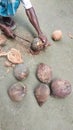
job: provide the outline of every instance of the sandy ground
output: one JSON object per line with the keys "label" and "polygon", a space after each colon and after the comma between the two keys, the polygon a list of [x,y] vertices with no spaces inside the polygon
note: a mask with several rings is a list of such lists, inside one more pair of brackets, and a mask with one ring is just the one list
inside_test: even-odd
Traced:
{"label": "sandy ground", "polygon": [[[72,92],[68,97],[64,99],[60,99],[54,98],[50,96],[49,97],[46,103],[41,107],[38,104],[34,96],[34,89],[39,83],[35,75],[37,66],[40,62],[43,62],[47,64],[52,67],[53,71],[53,77],[60,77],[60,78],[69,80],[73,87],[73,39],[71,39],[68,35],[69,32],[71,32],[73,36],[73,0],[46,0],[48,1],[42,0],[37,0],[37,2],[34,1],[36,0],[31,0],[36,10],[40,25],[43,31],[48,38],[50,42],[54,43],[53,44],[52,46],[47,48],[45,52],[42,52],[38,55],[32,56],[34,55],[29,54],[26,48],[26,43],[28,46],[28,43],[17,38],[16,40],[8,40],[5,47],[3,49],[7,51],[9,49],[13,47],[20,50],[23,56],[24,62],[29,68],[30,72],[29,76],[26,80],[22,81],[23,83],[27,85],[28,89],[27,95],[22,102],[18,103],[11,101],[7,93],[8,87],[14,83],[18,82],[13,75],[13,68],[7,68],[3,65],[6,60],[4,57],[0,58],[0,130],[73,130],[73,90]],[[32,41],[34,36],[38,36],[37,35],[34,29],[31,24],[30,24],[28,19],[22,6],[23,5],[21,5],[17,12],[15,17],[14,18],[17,24],[17,29],[14,31],[21,36],[26,38],[31,41]],[[51,37],[52,32],[57,29],[61,29],[63,33],[63,37],[61,41],[57,42],[52,41]]]}

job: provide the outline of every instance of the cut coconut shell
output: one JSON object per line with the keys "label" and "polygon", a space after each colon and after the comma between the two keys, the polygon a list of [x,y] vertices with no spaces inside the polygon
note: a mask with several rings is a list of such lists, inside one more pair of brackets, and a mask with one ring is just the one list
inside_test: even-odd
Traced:
{"label": "cut coconut shell", "polygon": [[7,57],[9,61],[15,64],[18,64],[23,62],[22,57],[20,51],[14,48],[10,48],[12,49],[8,51],[10,52],[7,53]]}
{"label": "cut coconut shell", "polygon": [[43,84],[41,83],[40,85],[36,87],[34,93],[37,101],[40,106],[44,104],[42,103],[45,103],[47,101],[48,97],[50,94],[50,90],[48,86],[49,85]]}
{"label": "cut coconut shell", "polygon": [[58,79],[54,79],[51,83],[50,87],[51,87],[52,94],[53,96],[61,98],[65,98],[67,96],[71,93],[72,89],[70,82],[66,80]]}
{"label": "cut coconut shell", "polygon": [[1,50],[0,52],[0,56],[7,56],[8,60],[13,63],[16,64],[22,63],[23,62],[22,57],[20,51],[14,48],[12,48],[7,52]]}
{"label": "cut coconut shell", "polygon": [[0,53],[0,57],[3,56],[7,56],[7,52],[1,51]]}
{"label": "cut coconut shell", "polygon": [[11,99],[12,100],[17,102],[22,101],[25,96],[27,92],[27,88],[26,85],[23,84],[19,82],[17,83],[16,83],[10,86],[8,90],[8,94]]}
{"label": "cut coconut shell", "polygon": [[38,79],[42,82],[45,83],[50,83],[50,82],[52,79],[52,68],[47,65],[43,63],[40,63],[37,68],[36,74]]}
{"label": "cut coconut shell", "polygon": [[24,65],[26,64],[19,64],[15,66],[14,71],[14,76],[17,78],[15,79],[21,80],[26,79],[29,73],[29,69]]}

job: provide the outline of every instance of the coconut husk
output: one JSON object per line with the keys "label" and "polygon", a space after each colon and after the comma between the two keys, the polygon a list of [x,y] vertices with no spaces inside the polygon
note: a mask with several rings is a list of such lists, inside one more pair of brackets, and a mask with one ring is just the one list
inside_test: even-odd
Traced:
{"label": "coconut husk", "polygon": [[50,86],[52,94],[54,97],[63,98],[67,97],[72,91],[72,87],[69,81],[61,79],[53,79]]}
{"label": "coconut husk", "polygon": [[3,56],[7,56],[7,52],[1,51],[0,53],[0,57]]}
{"label": "coconut husk", "polygon": [[12,63],[7,60],[6,60],[4,64],[6,68],[7,67],[12,67]]}
{"label": "coconut husk", "polygon": [[22,57],[20,51],[14,48],[11,48],[8,52],[2,51],[0,52],[0,56],[7,56],[8,59],[11,63],[18,64],[23,62]]}
{"label": "coconut husk", "polygon": [[23,62],[20,51],[13,48],[11,48],[11,50],[7,53],[7,57],[9,61],[15,64],[22,63]]}

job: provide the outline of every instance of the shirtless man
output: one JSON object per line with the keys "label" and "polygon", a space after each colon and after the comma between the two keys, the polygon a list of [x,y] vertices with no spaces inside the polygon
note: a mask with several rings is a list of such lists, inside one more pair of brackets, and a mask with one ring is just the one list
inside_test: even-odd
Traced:
{"label": "shirtless man", "polygon": [[[0,15],[2,18],[3,25],[1,22],[0,25],[0,29],[4,31],[5,34],[9,37],[14,38],[15,37],[14,34],[12,30],[14,30],[16,27],[16,25],[14,21],[11,17],[12,16],[14,16],[16,12],[18,7],[19,7],[20,3],[21,2],[22,2],[26,12],[27,16],[28,16],[29,20],[37,32],[38,33],[38,37],[41,39],[45,46],[48,44],[46,44],[48,41],[46,37],[41,30],[41,28],[40,28],[38,20],[34,9],[30,1],[31,0],[0,0]],[[49,44],[50,46],[50,43]]]}

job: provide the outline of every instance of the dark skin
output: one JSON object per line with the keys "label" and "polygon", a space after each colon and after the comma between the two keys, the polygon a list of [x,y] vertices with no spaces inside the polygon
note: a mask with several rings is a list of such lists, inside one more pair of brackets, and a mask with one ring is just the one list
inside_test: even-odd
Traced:
{"label": "dark skin", "polygon": [[6,25],[2,24],[0,24],[0,28],[4,33],[6,36],[13,38],[15,38],[13,31],[9,28],[11,27],[7,27]]}
{"label": "dark skin", "polygon": [[[50,45],[51,45],[48,41],[46,37],[42,32],[40,28],[39,24],[35,11],[33,7],[29,9],[27,9],[25,10],[27,15],[29,19],[29,20],[37,32],[38,33],[38,37],[41,39],[45,46]],[[12,32],[10,28],[2,24],[0,24],[0,27],[8,37],[15,38],[14,33]]]}

